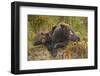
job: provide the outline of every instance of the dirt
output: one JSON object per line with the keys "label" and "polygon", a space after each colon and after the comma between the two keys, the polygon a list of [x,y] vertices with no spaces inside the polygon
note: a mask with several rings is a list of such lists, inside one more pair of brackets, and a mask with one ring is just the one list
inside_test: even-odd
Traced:
{"label": "dirt", "polygon": [[70,47],[65,48],[61,48],[57,50],[57,56],[55,57],[52,56],[45,46],[39,46],[32,48],[28,50],[28,59],[29,61],[36,60],[52,60],[65,59],[83,59],[89,57],[87,56],[88,54],[87,46],[84,42],[82,43],[83,42],[74,44]]}

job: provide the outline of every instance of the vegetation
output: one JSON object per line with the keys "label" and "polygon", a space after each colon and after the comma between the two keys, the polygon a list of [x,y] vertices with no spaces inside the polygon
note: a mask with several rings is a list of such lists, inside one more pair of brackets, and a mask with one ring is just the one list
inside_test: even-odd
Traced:
{"label": "vegetation", "polygon": [[[49,60],[54,59],[73,59],[86,58],[88,57],[88,53],[87,42],[88,42],[87,35],[88,30],[87,30],[88,28],[87,23],[88,25],[87,21],[88,23],[87,19],[88,21],[87,17],[70,16],[44,16],[40,15],[42,16],[36,15],[28,15],[28,60],[46,60],[51,59]],[[42,45],[37,46],[33,46],[33,41],[36,34],[40,32],[47,32],[51,30],[53,26],[57,26],[58,23],[62,22],[63,22],[70,25],[70,26],[76,33],[77,34],[79,35],[80,39],[80,41],[78,42],[70,42],[66,47],[58,49],[58,53],[56,57],[55,58],[51,56],[46,47]]]}

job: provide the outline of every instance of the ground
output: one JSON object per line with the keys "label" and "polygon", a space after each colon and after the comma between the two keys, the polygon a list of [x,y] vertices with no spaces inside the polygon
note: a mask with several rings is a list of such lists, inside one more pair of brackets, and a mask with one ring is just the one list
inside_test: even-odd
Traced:
{"label": "ground", "polygon": [[28,49],[28,59],[29,61],[34,60],[51,60],[66,59],[83,59],[88,57],[87,43],[84,39],[84,42],[83,40],[79,42],[73,42],[75,43],[71,42],[70,41],[69,45],[63,48],[60,48],[56,51],[58,51],[57,54],[56,58],[55,56],[54,58],[49,52],[46,47],[42,45],[36,46],[34,48]]}

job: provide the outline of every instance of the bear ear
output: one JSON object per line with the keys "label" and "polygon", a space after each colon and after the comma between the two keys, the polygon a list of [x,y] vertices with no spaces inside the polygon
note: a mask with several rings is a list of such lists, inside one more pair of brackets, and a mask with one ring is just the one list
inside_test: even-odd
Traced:
{"label": "bear ear", "polygon": [[63,28],[66,27],[62,24],[60,25],[62,29]]}
{"label": "bear ear", "polygon": [[57,26],[53,26],[52,31],[54,31]]}
{"label": "bear ear", "polygon": [[53,26],[50,32],[49,31],[49,35],[52,35],[57,26]]}
{"label": "bear ear", "polygon": [[60,24],[61,28],[62,28],[66,27],[64,23],[62,23]]}
{"label": "bear ear", "polygon": [[39,34],[44,35],[44,33],[42,32]]}

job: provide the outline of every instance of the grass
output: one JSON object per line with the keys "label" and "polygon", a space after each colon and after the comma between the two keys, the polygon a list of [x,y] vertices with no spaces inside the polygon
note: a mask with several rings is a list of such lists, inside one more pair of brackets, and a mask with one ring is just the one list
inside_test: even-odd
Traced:
{"label": "grass", "polygon": [[69,16],[64,17],[65,24],[66,23],[70,24],[70,27],[74,30],[77,35],[79,35],[80,39],[80,41],[78,42],[69,42],[69,43],[66,47],[62,48],[60,48],[59,47],[58,52],[56,57],[52,57],[51,55],[45,46],[41,45],[37,46],[33,46],[33,42],[34,38],[37,33],[43,31],[41,32],[45,32],[50,31],[53,26],[60,22],[61,18],[60,16],[39,16],[29,15],[28,18],[28,59],[29,61],[34,60],[51,60],[66,59],[83,59],[88,58],[88,45],[87,30],[87,17],[83,17]]}

